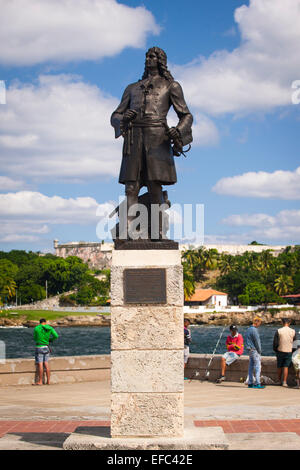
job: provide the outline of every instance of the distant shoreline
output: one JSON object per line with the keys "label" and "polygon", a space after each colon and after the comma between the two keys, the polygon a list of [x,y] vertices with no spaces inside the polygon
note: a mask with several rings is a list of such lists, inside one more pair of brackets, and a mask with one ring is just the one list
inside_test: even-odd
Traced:
{"label": "distant shoreline", "polygon": [[[53,327],[72,327],[93,326],[98,327],[111,325],[111,317],[109,313],[105,312],[93,313],[79,312],[73,313],[59,311],[21,311],[16,310],[0,314],[0,326],[12,327],[17,326],[34,327],[39,324],[39,318],[45,318]],[[287,317],[291,319],[292,325],[300,325],[300,310],[296,309],[274,311],[236,312],[185,313],[184,316],[190,319],[191,324],[196,325],[213,325],[218,326],[234,324],[249,326],[252,322],[254,315],[260,315],[262,318],[262,323],[266,325],[276,325],[281,323],[281,319]]]}

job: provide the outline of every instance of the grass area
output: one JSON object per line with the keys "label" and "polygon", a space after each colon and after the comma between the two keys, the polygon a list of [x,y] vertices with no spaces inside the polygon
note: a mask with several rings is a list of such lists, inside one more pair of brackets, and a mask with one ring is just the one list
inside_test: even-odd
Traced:
{"label": "grass area", "polygon": [[23,310],[14,309],[10,310],[6,310],[0,311],[0,318],[16,319],[21,317],[26,319],[26,321],[32,320],[35,321],[39,321],[41,317],[51,321],[63,318],[69,316],[83,316],[81,315],[95,316],[99,314],[104,315],[110,315],[110,312],[86,312],[88,311],[76,312],[71,311],[65,312],[60,311],[40,310]]}

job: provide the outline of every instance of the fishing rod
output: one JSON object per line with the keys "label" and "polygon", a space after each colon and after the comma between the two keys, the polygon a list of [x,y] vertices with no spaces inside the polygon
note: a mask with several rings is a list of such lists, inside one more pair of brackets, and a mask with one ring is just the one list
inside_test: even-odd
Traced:
{"label": "fishing rod", "polygon": [[225,329],[227,326],[228,325],[224,325],[224,326],[219,337],[216,345],[209,362],[205,373],[205,380],[208,380],[210,373],[209,368],[214,357],[214,356],[219,344],[222,337]]}

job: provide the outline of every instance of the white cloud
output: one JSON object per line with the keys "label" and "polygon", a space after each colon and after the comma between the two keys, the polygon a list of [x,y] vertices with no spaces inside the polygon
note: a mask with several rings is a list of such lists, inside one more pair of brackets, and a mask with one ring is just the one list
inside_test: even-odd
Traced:
{"label": "white cloud", "polygon": [[175,206],[172,206],[166,211],[169,216],[169,223],[174,225],[177,224],[182,224],[183,222],[183,217],[181,207],[175,207],[177,206],[175,203]]}
{"label": "white cloud", "polygon": [[300,232],[300,225],[288,225],[290,226],[274,227],[269,228],[267,227],[263,227],[254,231],[253,232],[254,238],[260,237],[261,239],[274,240],[284,240],[288,244],[299,244]]}
{"label": "white cloud", "polygon": [[39,237],[30,235],[19,234],[13,233],[15,234],[10,234],[6,235],[2,233],[1,232],[0,238],[0,242],[5,243],[20,243],[18,242],[27,243],[31,243],[39,241]]}
{"label": "white cloud", "polygon": [[217,51],[207,58],[201,57],[189,64],[175,67],[174,71],[178,80],[182,82],[187,100],[203,112],[215,115],[226,113],[246,113],[255,111],[268,111],[280,106],[291,104],[292,91],[291,86],[293,81],[299,78],[300,62],[299,48],[300,34],[300,0],[250,0],[249,6],[243,5],[235,10],[235,20],[241,35],[241,45],[231,52],[225,50]]}
{"label": "white cloud", "polygon": [[99,220],[99,216],[103,216],[109,212],[114,207],[112,203],[104,203],[99,205],[96,200],[90,197],[81,197],[65,199],[59,196],[54,196],[50,197],[38,192],[25,191],[14,193],[0,194],[0,216],[7,218],[17,218],[20,220],[26,220],[29,216],[32,223],[38,221],[39,224],[43,223],[62,224],[79,224],[83,225],[92,223]]}
{"label": "white cloud", "polygon": [[126,47],[144,47],[147,34],[159,34],[159,28],[152,14],[143,6],[134,8],[121,4],[114,0],[0,0],[0,63],[7,65],[32,65],[48,61],[59,62],[78,60],[97,60],[101,58],[118,54]]}
{"label": "white cloud", "polygon": [[1,221],[0,242],[7,242],[11,243],[18,242],[33,242],[38,241],[41,235],[47,234],[50,230],[48,226],[40,224],[33,223],[29,219],[25,220],[15,221],[11,220]]}
{"label": "white cloud", "polygon": [[[97,86],[84,83],[80,77],[65,75],[42,75],[35,84],[14,83],[7,89],[7,105],[0,108],[0,163],[2,172],[17,178],[28,178],[39,182],[48,181],[84,181],[105,176],[117,176],[119,172],[123,138],[115,139],[113,129],[110,123],[110,116],[119,103],[118,99],[103,93]],[[194,140],[193,146],[214,145],[219,141],[218,131],[211,119],[197,112],[193,128]],[[169,125],[177,125],[178,119],[174,112],[170,112]],[[4,187],[5,191],[15,187]]]}
{"label": "white cloud", "polygon": [[236,214],[238,215],[233,215],[229,216],[226,218],[222,219],[222,223],[233,226],[257,226],[264,225],[271,226],[275,224],[277,220],[273,217],[265,214]]}
{"label": "white cloud", "polygon": [[234,226],[248,226],[255,227],[252,231],[246,234],[239,235],[235,234],[234,237],[241,237],[253,240],[258,239],[265,242],[266,241],[283,240],[288,243],[299,243],[300,233],[300,210],[283,210],[274,216],[270,216],[266,214],[259,213],[255,214],[235,214],[223,219],[221,222],[227,225]]}
{"label": "white cloud", "polygon": [[270,173],[261,171],[257,172],[250,172],[235,176],[221,178],[212,189],[219,194],[243,197],[274,198],[289,200],[295,200],[300,199],[300,166],[294,171],[286,171],[280,170]]}
{"label": "white cloud", "polygon": [[18,177],[33,178],[43,181],[51,179],[64,179],[83,180],[90,178],[98,178],[103,175],[116,176],[120,167],[122,138],[115,140],[113,129],[110,124],[110,115],[118,104],[118,100],[101,92],[97,86],[84,83],[77,77],[62,75],[40,76],[37,84],[26,84],[16,83],[10,86],[7,92],[7,105],[0,108],[0,162],[2,172]]}
{"label": "white cloud", "polygon": [[219,141],[219,132],[216,126],[211,119],[204,115],[196,112],[194,116],[195,122],[193,126],[193,146],[207,146],[216,145]]}
{"label": "white cloud", "polygon": [[49,197],[38,192],[26,191],[21,191],[16,193],[0,194],[0,214],[1,220],[0,241],[5,242],[32,242],[40,240],[43,235],[49,233],[51,225],[59,224],[62,225],[69,225],[73,224],[82,225],[96,225],[104,217],[111,213],[115,205],[109,202],[98,204],[96,200],[90,197],[64,198],[57,196]]}
{"label": "white cloud", "polygon": [[11,191],[18,190],[22,189],[25,185],[24,181],[18,180],[4,176],[0,176],[0,192],[3,191]]}
{"label": "white cloud", "polygon": [[210,244],[225,245],[247,245],[254,239],[250,237],[252,236],[248,234],[243,233],[245,234],[224,234],[220,235],[210,234],[205,234],[204,239],[204,243],[208,245]]}
{"label": "white cloud", "polygon": [[[216,145],[219,141],[219,132],[214,122],[205,115],[196,111],[193,115],[193,126],[192,130],[193,134],[193,146],[211,146]],[[173,108],[171,108],[168,117],[168,125],[176,127],[178,122],[178,118]]]}

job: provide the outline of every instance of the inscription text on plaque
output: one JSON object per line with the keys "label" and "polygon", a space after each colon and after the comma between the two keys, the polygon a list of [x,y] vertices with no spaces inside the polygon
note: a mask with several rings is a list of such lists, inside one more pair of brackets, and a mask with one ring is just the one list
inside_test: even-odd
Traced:
{"label": "inscription text on plaque", "polygon": [[124,269],[124,302],[137,304],[141,303],[148,304],[162,304],[166,303],[166,270],[161,268],[144,268],[140,269]]}

